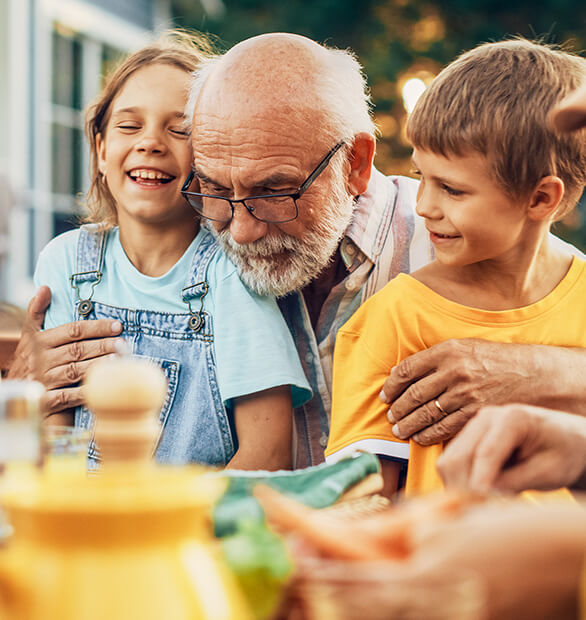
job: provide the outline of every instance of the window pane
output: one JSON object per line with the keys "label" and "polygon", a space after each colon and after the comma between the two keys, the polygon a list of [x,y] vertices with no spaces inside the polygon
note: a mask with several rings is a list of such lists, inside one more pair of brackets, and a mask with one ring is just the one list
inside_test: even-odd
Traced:
{"label": "window pane", "polygon": [[155,0],[86,0],[88,3],[98,5],[101,9],[122,19],[145,29],[152,30],[154,26],[154,8]]}
{"label": "window pane", "polygon": [[53,30],[52,38],[53,65],[55,69],[52,73],[52,101],[57,104],[78,110],[82,110],[82,77],[81,73],[82,61],[82,47],[80,41],[74,37],[65,36]]}
{"label": "window pane", "polygon": [[60,194],[76,194],[82,191],[82,162],[83,134],[81,129],[68,127],[54,122],[52,128],[52,192]]}
{"label": "window pane", "polygon": [[102,86],[104,85],[105,81],[109,74],[114,68],[127,54],[121,50],[111,46],[104,45],[102,49]]}
{"label": "window pane", "polygon": [[67,231],[79,227],[79,217],[71,213],[53,212],[53,231],[54,237]]}

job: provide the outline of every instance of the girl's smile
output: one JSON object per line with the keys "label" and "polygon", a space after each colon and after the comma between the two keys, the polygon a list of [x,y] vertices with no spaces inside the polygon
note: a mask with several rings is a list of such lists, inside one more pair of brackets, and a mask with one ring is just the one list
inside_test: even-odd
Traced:
{"label": "girl's smile", "polygon": [[174,227],[193,226],[195,218],[193,212],[180,193],[181,185],[191,169],[192,155],[190,140],[185,128],[184,109],[187,97],[188,73],[174,66],[160,63],[143,67],[132,74],[114,99],[104,134],[98,135],[96,141],[99,159],[100,172],[104,175],[107,186],[115,201],[118,220],[122,226],[135,224]]}
{"label": "girl's smile", "polygon": [[160,170],[149,168],[138,168],[129,171],[127,174],[131,180],[142,186],[149,187],[159,187],[168,183],[176,178],[174,176]]}

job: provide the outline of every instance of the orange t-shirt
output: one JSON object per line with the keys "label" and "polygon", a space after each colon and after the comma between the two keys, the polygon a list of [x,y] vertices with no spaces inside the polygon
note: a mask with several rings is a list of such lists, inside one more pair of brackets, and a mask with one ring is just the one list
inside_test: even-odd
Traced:
{"label": "orange t-shirt", "polygon": [[[406,450],[405,442],[395,437],[386,416],[389,407],[379,399],[379,394],[391,368],[410,355],[448,339],[476,338],[507,343],[541,344],[572,347],[586,347],[586,262],[575,257],[566,275],[551,293],[532,305],[505,311],[487,311],[464,306],[444,298],[411,276],[401,274],[361,306],[337,334],[334,357],[331,428],[325,457],[354,448],[366,450],[380,455],[395,456]],[[409,462],[406,486],[407,494],[428,492],[443,487],[434,464],[444,448],[442,444],[423,448],[411,440],[409,448]]]}

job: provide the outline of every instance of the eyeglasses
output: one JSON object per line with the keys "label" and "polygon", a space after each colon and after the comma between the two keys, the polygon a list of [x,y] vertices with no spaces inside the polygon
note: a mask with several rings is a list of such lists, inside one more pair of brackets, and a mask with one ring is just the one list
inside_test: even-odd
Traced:
{"label": "eyeglasses", "polygon": [[234,214],[234,206],[240,202],[255,219],[269,223],[283,223],[291,221],[298,217],[297,201],[306,191],[327,166],[334,155],[346,142],[341,140],[325,156],[302,184],[295,193],[282,193],[254,196],[243,199],[236,200],[220,196],[187,191],[195,175],[195,171],[191,171],[180,192],[194,210],[207,219],[220,222],[230,222]]}

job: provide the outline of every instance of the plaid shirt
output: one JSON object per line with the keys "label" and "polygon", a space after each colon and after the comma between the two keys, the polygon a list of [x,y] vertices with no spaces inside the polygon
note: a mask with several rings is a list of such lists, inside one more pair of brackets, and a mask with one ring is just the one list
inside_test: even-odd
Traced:
{"label": "plaid shirt", "polygon": [[423,219],[415,214],[417,181],[405,177],[385,176],[374,169],[367,191],[358,199],[353,218],[340,245],[340,252],[348,272],[345,278],[331,290],[321,310],[316,331],[312,327],[309,315],[302,293],[293,293],[279,300],[279,304],[295,340],[301,361],[314,394],[311,400],[295,411],[295,467],[300,468],[318,464],[324,460],[323,452],[327,443],[331,406],[332,363],[336,333],[361,304],[400,272],[411,272],[428,263],[434,257]]}

